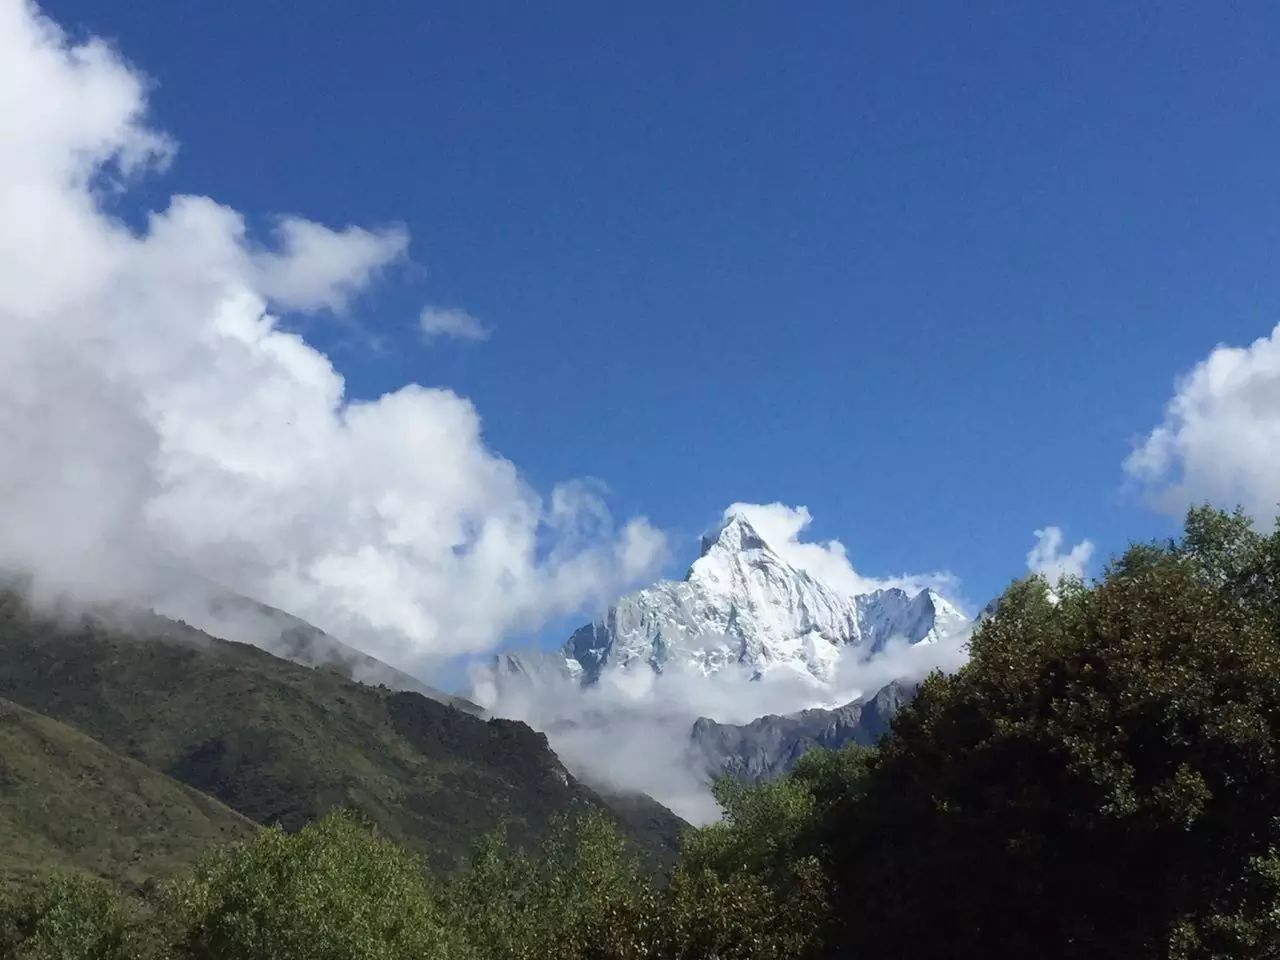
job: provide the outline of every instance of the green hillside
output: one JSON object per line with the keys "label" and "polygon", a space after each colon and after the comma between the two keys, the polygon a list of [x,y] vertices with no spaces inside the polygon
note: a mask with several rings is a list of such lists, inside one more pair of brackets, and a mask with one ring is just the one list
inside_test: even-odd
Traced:
{"label": "green hillside", "polygon": [[[331,671],[298,666],[250,646],[217,640],[186,626],[154,616],[134,617],[126,630],[89,617],[54,620],[34,616],[16,594],[0,593],[0,696],[72,726],[115,751],[212,796],[252,821],[295,829],[339,806],[358,809],[387,835],[444,868],[456,863],[478,836],[505,822],[513,843],[529,846],[544,836],[554,815],[577,807],[607,809],[598,796],[568,775],[541,735],[520,722],[480,719],[416,694],[357,684]],[[650,815],[637,830],[622,826],[650,858],[663,861],[671,855],[681,821],[665,812],[660,830]],[[79,817],[87,830],[94,814],[86,808]]]}
{"label": "green hillside", "polygon": [[133,886],[153,877],[164,877],[191,865],[205,850],[249,837],[257,827],[219,802],[116,753],[66,725],[34,713],[5,700],[0,700],[0,881],[25,882],[53,868],[82,870]]}

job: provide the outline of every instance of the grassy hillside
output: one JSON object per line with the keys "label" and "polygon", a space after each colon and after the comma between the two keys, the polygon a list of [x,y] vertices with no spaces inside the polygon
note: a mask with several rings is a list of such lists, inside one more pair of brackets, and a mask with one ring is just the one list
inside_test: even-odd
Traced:
{"label": "grassy hillside", "polygon": [[[155,617],[137,618],[126,630],[84,617],[56,622],[33,615],[17,596],[0,593],[0,695],[76,728],[109,748],[214,797],[253,821],[296,829],[340,805],[360,810],[391,838],[426,855],[438,867],[452,866],[479,835],[504,822],[514,843],[528,846],[544,836],[553,817],[577,806],[607,809],[598,796],[568,775],[541,735],[519,722],[480,719],[416,694],[357,684],[334,673],[289,663],[251,646],[220,641],[178,623]],[[649,854],[664,860],[673,849],[678,819],[671,815],[664,829],[656,829],[651,817],[638,831],[622,825]],[[88,827],[93,811],[84,809],[80,818]]]}
{"label": "grassy hillside", "polygon": [[0,700],[0,881],[26,881],[52,868],[81,870],[128,884],[139,884],[150,877],[163,877],[188,866],[209,848],[248,838],[257,827],[217,801],[116,753],[68,726],[4,700]]}

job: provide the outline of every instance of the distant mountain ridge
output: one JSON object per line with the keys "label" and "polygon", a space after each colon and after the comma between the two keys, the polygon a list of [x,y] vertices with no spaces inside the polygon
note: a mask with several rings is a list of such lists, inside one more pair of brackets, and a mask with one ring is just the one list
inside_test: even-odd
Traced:
{"label": "distant mountain ridge", "polygon": [[694,723],[690,736],[690,747],[701,770],[711,779],[726,775],[747,782],[757,782],[774,779],[790,772],[802,756],[812,749],[837,749],[851,743],[873,747],[888,730],[893,715],[915,696],[916,684],[894,681],[870,696],[833,709],[813,708],[786,715],[767,715],[746,724],[725,724],[703,717]]}
{"label": "distant mountain ridge", "polygon": [[157,610],[161,615],[189,623],[213,636],[238,642],[252,643],[277,656],[305,666],[330,670],[350,679],[374,685],[381,684],[393,690],[415,692],[475,715],[483,714],[483,708],[462,697],[444,692],[341,641],[315,626],[291,614],[237,593],[212,582],[191,578],[177,590],[171,584]]}

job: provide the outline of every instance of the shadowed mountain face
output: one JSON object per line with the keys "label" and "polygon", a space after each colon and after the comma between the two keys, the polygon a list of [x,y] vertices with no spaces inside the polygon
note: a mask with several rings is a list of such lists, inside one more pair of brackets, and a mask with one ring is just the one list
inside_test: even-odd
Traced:
{"label": "shadowed mountain face", "polygon": [[872,746],[887,732],[893,714],[914,696],[916,685],[894,681],[867,698],[857,700],[835,709],[815,708],[784,716],[769,715],[743,725],[723,724],[704,717],[696,721],[691,732],[691,748],[701,768],[711,777],[726,775],[745,781],[758,782],[784,776],[809,749],[835,749],[850,743]]}
{"label": "shadowed mountain face", "polygon": [[[393,839],[423,853],[438,867],[454,865],[479,835],[505,822],[513,842],[527,846],[544,836],[553,817],[580,807],[609,808],[600,798],[569,775],[541,736],[520,722],[481,719],[417,694],[356,683],[328,669],[311,669],[277,658],[252,646],[218,640],[182,624],[152,615],[135,616],[125,629],[83,616],[56,622],[33,615],[15,594],[0,592],[0,696],[82,731],[104,746],[213,797],[254,822],[294,829],[338,806],[357,808]],[[663,809],[661,817],[651,809],[642,829],[630,832],[650,858],[669,858],[680,821]],[[631,811],[620,819],[624,826],[635,820]]]}

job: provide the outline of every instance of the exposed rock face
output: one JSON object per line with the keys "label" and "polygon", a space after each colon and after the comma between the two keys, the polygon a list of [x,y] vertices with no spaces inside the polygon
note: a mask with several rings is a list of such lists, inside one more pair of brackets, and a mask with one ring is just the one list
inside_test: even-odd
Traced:
{"label": "exposed rock face", "polygon": [[691,747],[697,762],[710,778],[728,774],[743,781],[759,782],[785,775],[807,751],[814,748],[833,749],[852,743],[873,746],[887,730],[893,714],[914,696],[916,685],[893,681],[871,696],[834,709],[815,708],[784,716],[769,715],[743,725],[723,724],[704,717],[696,720],[691,732]]}

